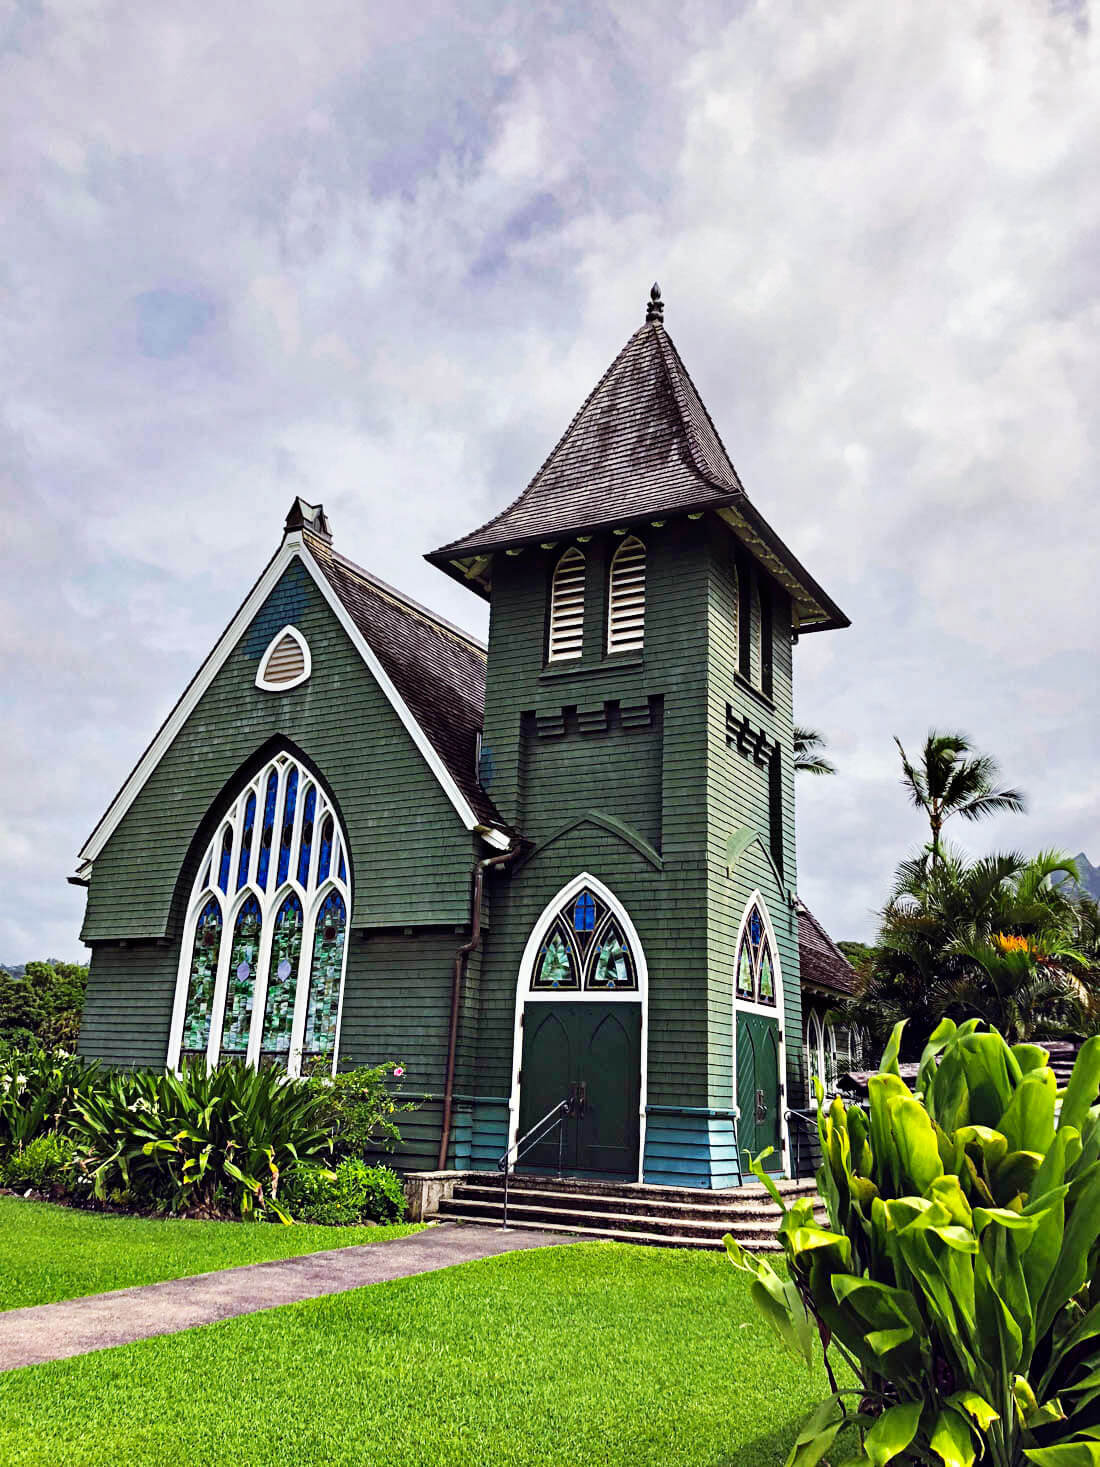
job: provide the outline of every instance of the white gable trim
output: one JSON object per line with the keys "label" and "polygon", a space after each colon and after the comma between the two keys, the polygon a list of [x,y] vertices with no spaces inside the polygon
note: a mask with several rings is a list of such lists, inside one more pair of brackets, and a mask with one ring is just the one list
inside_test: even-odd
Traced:
{"label": "white gable trim", "polygon": [[98,857],[151,775],[289,565],[295,560],[302,564],[373,675],[468,830],[481,832],[490,846],[505,850],[511,843],[505,832],[483,826],[424,732],[305,545],[301,532],[289,533],[214,648],[200,668],[79,853],[81,881],[86,881],[90,873],[85,866]]}

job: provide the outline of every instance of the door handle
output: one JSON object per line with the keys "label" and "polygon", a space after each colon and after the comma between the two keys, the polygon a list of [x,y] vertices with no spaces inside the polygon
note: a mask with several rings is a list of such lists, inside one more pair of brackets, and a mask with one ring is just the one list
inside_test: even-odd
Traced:
{"label": "door handle", "polygon": [[763,1089],[757,1088],[755,1098],[755,1119],[757,1123],[763,1122],[767,1117],[768,1109]]}
{"label": "door handle", "polygon": [[585,1081],[578,1081],[571,1086],[570,1097],[573,1115],[579,1117],[585,1113],[586,1107],[586,1093],[587,1087]]}

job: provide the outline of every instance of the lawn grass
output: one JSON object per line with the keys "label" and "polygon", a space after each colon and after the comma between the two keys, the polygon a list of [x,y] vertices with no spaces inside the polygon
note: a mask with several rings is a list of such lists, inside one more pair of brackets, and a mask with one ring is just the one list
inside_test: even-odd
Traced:
{"label": "lawn grass", "polygon": [[367,1462],[403,1467],[781,1467],[799,1422],[825,1393],[824,1377],[784,1353],[749,1301],[747,1281],[722,1255],[584,1242],[566,1247],[517,1253],[300,1304],[65,1361],[27,1368],[0,1377],[0,1462],[16,1467],[64,1462],[67,1467],[159,1467],[171,1461],[213,1467],[358,1467]]}
{"label": "lawn grass", "polygon": [[145,1284],[238,1265],[296,1256],[334,1247],[379,1242],[417,1230],[416,1226],[341,1228],[156,1219],[94,1213],[6,1196],[0,1198],[0,1310],[67,1299],[137,1284]]}

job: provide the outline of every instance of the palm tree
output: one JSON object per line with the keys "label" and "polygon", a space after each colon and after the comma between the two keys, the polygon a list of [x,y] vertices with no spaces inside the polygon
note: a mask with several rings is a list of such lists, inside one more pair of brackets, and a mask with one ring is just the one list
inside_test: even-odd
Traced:
{"label": "palm tree", "polygon": [[1024,795],[1016,789],[997,789],[998,765],[992,757],[975,753],[969,740],[961,733],[942,733],[933,729],[929,733],[922,748],[919,766],[914,766],[895,735],[903,766],[903,783],[913,804],[927,814],[931,830],[932,866],[939,864],[942,827],[955,814],[974,822],[1002,810],[1021,812],[1025,809]]}
{"label": "palm tree", "polygon": [[824,736],[816,730],[795,726],[793,730],[794,764],[794,771],[819,775],[836,773],[836,767],[822,755],[826,746]]}

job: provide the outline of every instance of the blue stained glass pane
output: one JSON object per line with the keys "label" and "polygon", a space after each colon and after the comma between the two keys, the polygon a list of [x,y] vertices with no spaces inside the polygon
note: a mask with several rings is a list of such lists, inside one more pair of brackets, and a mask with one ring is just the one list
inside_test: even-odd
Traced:
{"label": "blue stained glass pane", "polygon": [[284,822],[280,847],[277,878],[277,882],[280,886],[287,878],[293,837],[298,783],[298,772],[294,768],[288,776],[284,812]]}
{"label": "blue stained glass pane", "polygon": [[343,851],[341,847],[339,866],[339,879],[346,882],[346,871]]}
{"label": "blue stained glass pane", "polygon": [[333,821],[331,816],[326,816],[322,824],[317,879],[319,884],[328,878],[331,865],[333,837]]}
{"label": "blue stained glass pane", "polygon": [[278,778],[273,770],[269,777],[265,802],[263,825],[257,871],[257,880],[259,885],[266,890],[270,863],[271,849],[274,831],[274,820]]}
{"label": "blue stained glass pane", "polygon": [[237,890],[241,889],[247,882],[250,857],[254,830],[256,807],[256,796],[252,792],[247,799],[242,836],[241,851],[238,870]]}
{"label": "blue stained glass pane", "polygon": [[585,890],[578,897],[574,906],[573,921],[575,931],[580,932],[590,931],[594,928],[596,907],[592,895]]}
{"label": "blue stained glass pane", "polygon": [[755,907],[751,913],[749,926],[750,928],[751,940],[754,946],[759,945],[762,935],[762,922],[758,912]]}
{"label": "blue stained glass pane", "polygon": [[312,848],[313,829],[316,807],[316,788],[311,785],[307,792],[304,804],[300,851],[298,866],[298,882],[305,888],[308,884],[309,872]]}
{"label": "blue stained glass pane", "polygon": [[223,893],[227,893],[230,873],[232,846],[232,833],[231,828],[227,827],[223,835],[218,880],[218,885]]}

